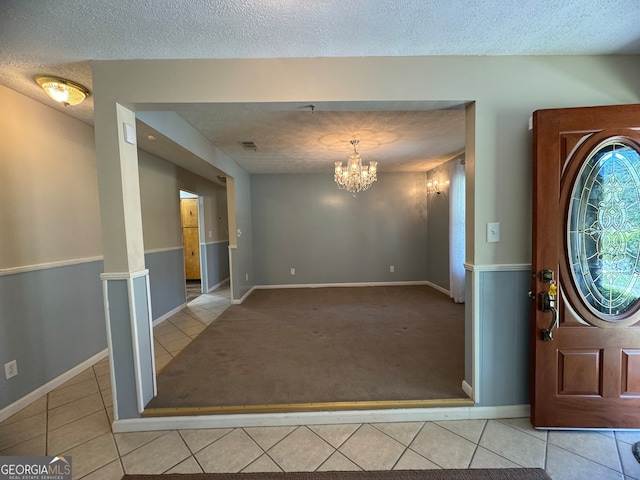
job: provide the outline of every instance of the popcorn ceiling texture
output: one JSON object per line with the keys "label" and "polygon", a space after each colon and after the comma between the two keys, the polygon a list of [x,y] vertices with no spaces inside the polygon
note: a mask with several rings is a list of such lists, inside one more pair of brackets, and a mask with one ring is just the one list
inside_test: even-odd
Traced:
{"label": "popcorn ceiling texture", "polygon": [[[117,1],[91,0],[3,0],[0,4],[0,84],[50,105],[32,78],[43,73],[63,76],[92,88],[90,60],[98,59],[252,58],[453,55],[563,55],[640,53],[640,41],[637,24],[640,13],[640,1],[633,0],[354,0],[347,2],[343,0],[139,0]],[[92,124],[93,103],[91,98],[65,113]]]}

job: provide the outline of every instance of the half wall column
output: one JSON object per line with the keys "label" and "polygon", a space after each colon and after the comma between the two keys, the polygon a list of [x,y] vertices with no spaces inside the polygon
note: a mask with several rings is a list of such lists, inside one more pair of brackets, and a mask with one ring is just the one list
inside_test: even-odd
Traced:
{"label": "half wall column", "polygon": [[137,149],[135,137],[135,113],[119,104],[102,100],[97,95],[95,121],[97,164],[103,248],[104,256],[103,290],[115,420],[140,417],[145,405],[156,395],[156,387],[152,319],[149,289],[149,272],[145,267]]}

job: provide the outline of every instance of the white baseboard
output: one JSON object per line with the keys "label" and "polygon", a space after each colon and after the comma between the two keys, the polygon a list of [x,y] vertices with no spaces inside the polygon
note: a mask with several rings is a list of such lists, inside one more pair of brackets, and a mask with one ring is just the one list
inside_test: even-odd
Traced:
{"label": "white baseboard", "polygon": [[33,391],[11,404],[0,410],[0,423],[29,405],[68,381],[95,364],[108,356],[108,350],[106,349],[97,354]]}
{"label": "white baseboard", "polygon": [[385,423],[431,421],[529,417],[529,405],[519,405],[517,406],[491,407],[461,407],[371,410],[355,411],[307,412],[260,414],[159,417],[117,420],[113,422],[113,433],[178,429],[236,428],[243,427],[286,426],[333,424],[368,423]]}
{"label": "white baseboard", "polygon": [[211,287],[207,290],[207,293],[211,293],[213,291],[226,283],[229,283],[230,281],[230,277],[228,277],[223,280],[215,285]]}
{"label": "white baseboard", "polygon": [[429,285],[439,289],[441,288],[434,285],[426,281],[400,281],[398,282],[367,282],[345,283],[333,283],[311,284],[292,284],[270,285],[257,285],[252,288],[259,289],[283,289],[306,288],[318,288],[341,287],[356,287],[379,286],[396,286],[419,285]]}
{"label": "white baseboard", "polygon": [[473,399],[475,403],[477,400],[474,396],[475,392],[472,386],[468,384],[466,380],[463,380],[462,385],[462,389],[467,396],[472,399]]}
{"label": "white baseboard", "polygon": [[450,296],[450,291],[438,285],[428,281],[427,281],[423,283],[447,295],[448,296]]}
{"label": "white baseboard", "polygon": [[242,303],[254,290],[255,289],[259,287],[253,286],[239,299],[232,299],[231,302],[233,304],[238,305]]}
{"label": "white baseboard", "polygon": [[471,414],[470,419],[487,419],[510,418],[526,418],[530,417],[530,404],[524,405],[496,406],[480,407],[482,406],[473,407],[470,412]]}
{"label": "white baseboard", "polygon": [[153,321],[153,325],[154,327],[160,324],[166,320],[179,312],[187,306],[187,305],[188,304],[184,303],[179,306],[175,308],[154,320]]}
{"label": "white baseboard", "polygon": [[256,289],[284,289],[307,288],[319,288],[342,287],[356,287],[379,286],[396,286],[419,285],[428,285],[433,287],[448,294],[448,291],[444,290],[436,285],[426,281],[402,281],[398,282],[374,282],[352,283],[334,283],[312,284],[291,284],[269,285],[254,285],[242,298],[232,300],[231,304],[240,304]]}

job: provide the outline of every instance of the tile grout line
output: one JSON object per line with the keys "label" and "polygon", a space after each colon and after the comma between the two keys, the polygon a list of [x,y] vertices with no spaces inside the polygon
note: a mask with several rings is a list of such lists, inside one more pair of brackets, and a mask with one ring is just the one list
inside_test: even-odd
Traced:
{"label": "tile grout line", "polygon": [[[103,407],[106,415],[109,422],[109,430],[111,435],[111,439],[113,443],[117,457],[117,461],[120,465],[122,472],[125,473],[124,463],[123,462],[118,445],[115,438],[115,434],[113,431],[113,425],[110,419],[107,405],[106,405],[102,389],[101,390],[100,382],[98,382],[98,375],[94,365],[92,368],[97,381],[100,395]],[[107,466],[105,465],[90,473],[93,473]],[[109,375],[109,381],[111,381],[110,373]],[[110,386],[111,390],[113,387],[111,384]],[[109,465],[110,461],[107,465]]]}
{"label": "tile grout line", "polygon": [[411,445],[422,431],[424,430],[425,426],[429,423],[433,423],[435,422],[424,421],[421,426],[406,447],[405,450],[401,456],[405,454],[408,450],[426,460],[434,464],[435,465],[437,465],[434,461],[430,459],[418,452],[411,448]]}
{"label": "tile grout line", "polygon": [[248,436],[251,440],[262,452],[263,453],[251,461],[246,465],[240,469],[236,473],[242,472],[244,470],[259,459],[262,455],[267,455],[282,471],[282,469],[273,458],[272,458],[268,455],[266,450],[243,428],[240,428],[244,434]]}
{"label": "tile grout line", "polygon": [[[572,451],[562,446],[552,442],[548,441],[547,440],[547,444],[551,444],[553,447],[558,448],[569,453],[591,462],[608,469],[613,471],[617,471],[606,465],[599,461],[589,457],[585,456],[582,454]],[[616,450],[618,454],[618,457],[620,457],[620,452],[617,443],[616,438],[614,433],[614,437],[607,437],[612,439],[616,445]],[[624,468],[622,462],[620,458],[619,464],[621,469],[618,473],[624,474]],[[595,433],[600,433],[598,432],[592,432]],[[546,460],[545,465],[546,467]]]}
{"label": "tile grout line", "polygon": [[[622,463],[621,466],[621,471],[618,471],[600,462],[569,450],[561,446],[551,443],[550,445],[557,449],[563,450],[563,451],[575,456],[579,457],[582,459],[586,460],[599,466],[607,469],[613,472],[618,473],[624,476],[626,476],[623,470],[624,470]],[[545,460],[545,471],[547,465]],[[549,446],[549,442],[547,445]]]}
{"label": "tile grout line", "polygon": [[471,456],[469,463],[467,467],[468,469],[472,465],[479,448],[480,448],[480,443],[485,432],[487,427],[488,423],[489,422],[485,421],[481,432],[478,438],[477,442],[475,442],[475,447],[472,455]]}
{"label": "tile grout line", "polygon": [[180,433],[179,430],[175,430],[178,436],[189,453],[187,457],[180,460],[175,464],[161,473],[162,475],[166,474],[172,469],[184,462],[190,458],[194,458],[200,467],[202,470],[202,468],[199,464],[195,458],[194,454],[191,451],[187,443]]}
{"label": "tile grout line", "polygon": [[[627,475],[625,471],[626,470],[625,465],[623,461],[623,458],[622,453],[620,448],[621,444],[628,445],[630,449],[633,446],[628,444],[627,443],[620,440],[618,440],[618,436],[616,431],[614,431],[614,440],[616,444],[616,447],[618,455],[618,461],[622,471],[622,474],[626,477]],[[631,477],[635,479],[637,477]]]}
{"label": "tile grout line", "polygon": [[[317,471],[323,465],[337,452],[339,447],[336,447],[323,437],[314,430],[305,425],[306,429],[316,436],[321,440],[328,445],[333,449],[332,453],[327,456],[313,471]],[[346,458],[355,464],[352,459],[350,459],[340,452]],[[347,441],[345,440],[339,445],[342,445]]]}

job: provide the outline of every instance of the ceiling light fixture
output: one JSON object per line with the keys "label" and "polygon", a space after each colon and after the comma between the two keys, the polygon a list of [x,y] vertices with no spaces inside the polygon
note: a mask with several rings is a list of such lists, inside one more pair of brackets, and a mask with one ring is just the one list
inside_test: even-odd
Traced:
{"label": "ceiling light fixture", "polygon": [[347,167],[345,170],[342,162],[335,162],[335,166],[334,179],[340,189],[345,189],[353,194],[354,198],[358,192],[367,190],[377,179],[377,162],[371,161],[368,166],[362,164],[361,155],[355,150],[360,140],[351,140],[350,142],[353,146],[354,152],[349,155]]}
{"label": "ceiling light fixture", "polygon": [[90,95],[90,91],[86,87],[71,81],[59,77],[49,76],[36,76],[35,80],[52,99],[67,106],[70,105],[77,105]]}

